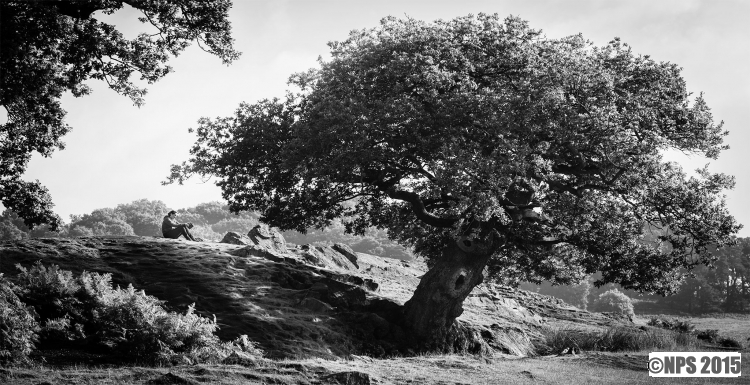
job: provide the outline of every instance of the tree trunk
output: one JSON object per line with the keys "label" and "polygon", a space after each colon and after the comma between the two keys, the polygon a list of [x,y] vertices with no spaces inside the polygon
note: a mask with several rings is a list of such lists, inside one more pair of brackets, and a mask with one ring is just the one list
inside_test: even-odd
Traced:
{"label": "tree trunk", "polygon": [[495,235],[490,235],[484,240],[475,240],[471,242],[462,239],[446,248],[435,264],[422,278],[412,297],[404,306],[405,325],[420,347],[429,349],[438,348],[444,344],[451,327],[463,311],[462,304],[473,288],[482,282],[484,278],[482,272],[492,254],[496,248],[493,244],[497,241]]}

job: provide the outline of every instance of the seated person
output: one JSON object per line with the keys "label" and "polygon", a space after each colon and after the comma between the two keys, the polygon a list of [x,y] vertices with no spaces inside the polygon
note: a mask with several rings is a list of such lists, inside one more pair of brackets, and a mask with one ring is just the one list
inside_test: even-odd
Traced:
{"label": "seated person", "polygon": [[181,236],[184,236],[187,240],[194,241],[201,241],[193,237],[189,230],[193,226],[190,223],[182,224],[176,221],[176,211],[172,210],[164,217],[162,225],[162,233],[165,238],[177,239]]}

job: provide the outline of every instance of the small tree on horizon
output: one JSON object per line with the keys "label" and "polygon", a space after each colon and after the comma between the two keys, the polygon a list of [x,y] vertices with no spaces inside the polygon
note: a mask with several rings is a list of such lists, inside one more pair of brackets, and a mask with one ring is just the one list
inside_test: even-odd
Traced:
{"label": "small tree on horizon", "polygon": [[591,308],[593,311],[604,312],[613,312],[625,315],[632,319],[635,315],[634,308],[631,298],[626,295],[615,288],[616,289],[611,289],[599,295],[592,304]]}
{"label": "small tree on horizon", "polygon": [[[286,97],[241,105],[232,117],[199,120],[191,160],[173,168],[167,182],[182,182],[193,175],[214,176],[232,211],[258,211],[262,221],[285,231],[327,227],[340,217],[349,232],[361,234],[370,226],[389,230],[389,236],[428,259],[429,269],[403,310],[402,324],[417,345],[426,349],[447,348],[446,337],[457,327],[463,301],[488,271],[490,278],[507,283],[544,280],[565,284],[600,271],[599,285],[610,282],[641,291],[671,293],[681,281],[680,269],[712,262],[709,246],[730,244],[740,227],[724,206],[723,191],[734,186],[732,177],[703,170],[689,178],[677,164],[664,161],[660,153],[669,148],[715,159],[724,148],[722,124],[715,124],[702,95],[691,100],[678,66],[634,54],[618,38],[600,48],[578,36],[550,40],[518,18],[483,14],[430,23],[386,17],[378,28],[352,32],[346,41],[330,43],[332,59],[307,72],[292,75],[289,82],[301,90]],[[668,229],[655,244],[639,242],[646,226]]]}

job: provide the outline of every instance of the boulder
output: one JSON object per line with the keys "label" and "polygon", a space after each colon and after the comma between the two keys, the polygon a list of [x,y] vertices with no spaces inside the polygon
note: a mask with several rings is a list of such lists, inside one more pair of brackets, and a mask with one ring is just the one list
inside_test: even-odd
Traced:
{"label": "boulder", "polygon": [[335,243],[331,248],[346,257],[355,267],[360,268],[357,262],[358,258],[357,254],[353,250],[350,246],[340,243]]}
{"label": "boulder", "polygon": [[254,244],[252,240],[248,237],[239,233],[235,232],[228,232],[222,239],[219,243],[224,243],[238,245],[250,245]]}
{"label": "boulder", "polygon": [[342,282],[329,278],[325,278],[322,282],[317,282],[308,289],[307,294],[307,298],[314,298],[336,307],[341,307],[349,309],[361,308],[369,303],[365,290],[357,286]]}
{"label": "boulder", "polygon": [[266,226],[258,224],[246,234],[254,244],[267,249],[282,253],[287,253],[288,251],[286,246],[286,242],[282,234],[275,230],[270,229]]}
{"label": "boulder", "polygon": [[308,262],[313,265],[333,269],[341,269],[353,271],[358,270],[357,266],[353,263],[345,256],[329,246],[322,246],[304,245],[296,251]]}
{"label": "boulder", "polygon": [[272,261],[281,263],[282,262],[291,262],[292,257],[288,257],[283,254],[271,249],[266,248],[256,245],[252,244],[240,249],[230,251],[227,253],[240,257],[258,257],[266,259]]}

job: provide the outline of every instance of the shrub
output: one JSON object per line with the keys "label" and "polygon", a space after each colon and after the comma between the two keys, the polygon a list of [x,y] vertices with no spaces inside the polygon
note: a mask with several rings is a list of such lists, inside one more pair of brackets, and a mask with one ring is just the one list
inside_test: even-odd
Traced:
{"label": "shrub", "polygon": [[624,315],[631,319],[635,316],[632,301],[628,296],[616,289],[611,289],[599,295],[599,296],[594,302],[591,307],[593,311],[602,312],[612,312]]}
{"label": "shrub", "polygon": [[[167,362],[178,356],[183,356],[195,362],[217,362],[235,350],[244,351],[243,346],[233,343],[222,343],[215,334],[218,327],[215,319],[209,319],[196,314],[194,306],[190,306],[185,314],[166,311],[162,306],[163,301],[137,290],[131,285],[124,289],[112,287],[110,274],[101,274],[85,272],[74,278],[71,272],[62,270],[55,266],[48,268],[38,263],[28,270],[20,268],[19,280],[20,290],[29,304],[40,309],[39,316],[44,325],[41,332],[44,346],[69,346],[73,344],[89,349],[103,349],[121,354],[123,358],[151,362]],[[261,355],[261,351],[256,349],[251,352]]]}
{"label": "shrub", "polygon": [[71,271],[60,270],[57,264],[47,268],[38,261],[28,270],[20,265],[15,265],[20,272],[17,276],[19,298],[27,305],[33,307],[37,315],[37,319],[42,326],[39,334],[41,347],[53,347],[60,343],[65,343],[84,337],[81,322],[84,317],[81,313],[83,309],[83,305],[77,295],[81,288]]}
{"label": "shrub", "polygon": [[711,343],[718,341],[720,337],[717,329],[711,329],[707,330],[702,330],[697,333],[696,336],[699,340],[702,340]]}
{"label": "shrub", "polygon": [[742,349],[742,343],[738,340],[734,338],[730,337],[723,337],[718,340],[718,344],[723,347],[731,348],[735,348]]}
{"label": "shrub", "polygon": [[7,281],[0,273],[0,362],[5,363],[21,361],[26,361],[29,355],[34,348],[34,345],[38,338],[37,334],[39,327],[29,309],[20,300],[14,292],[14,285]]}
{"label": "shrub", "polygon": [[662,317],[651,317],[647,323],[648,325],[662,328],[682,333],[692,333],[695,329],[695,325],[688,321],[683,321],[676,318],[670,319]]}

